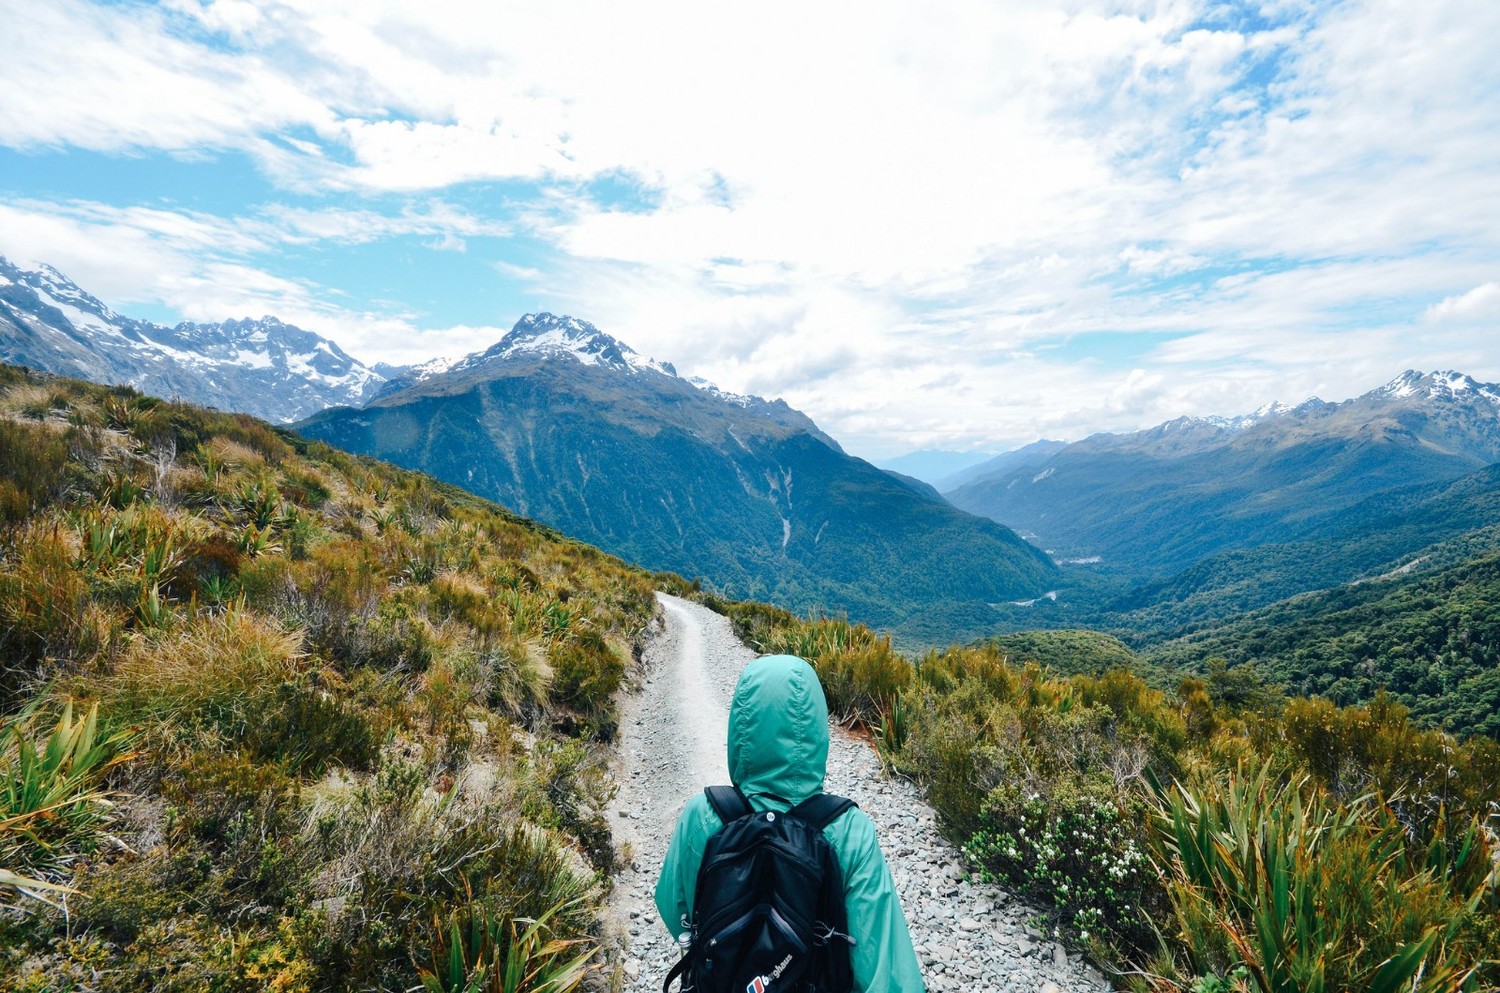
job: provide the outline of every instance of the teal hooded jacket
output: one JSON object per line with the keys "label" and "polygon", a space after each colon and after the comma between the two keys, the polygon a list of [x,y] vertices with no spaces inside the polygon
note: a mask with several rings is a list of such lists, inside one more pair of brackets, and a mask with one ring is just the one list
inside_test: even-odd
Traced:
{"label": "teal hooded jacket", "polygon": [[[828,712],[824,694],[813,669],[800,658],[782,655],[761,657],[745,666],[734,693],[728,724],[728,763],[731,777],[755,809],[783,811],[823,789],[829,745]],[[849,929],[856,942],[851,951],[855,993],[918,993],[925,988],[893,881],[879,847],[874,824],[863,811],[852,807],[828,826],[824,832],[840,859]],[[655,904],[670,933],[678,935],[692,915],[696,880],[706,841],[723,824],[701,792],[689,800],[678,820],[655,892]]]}

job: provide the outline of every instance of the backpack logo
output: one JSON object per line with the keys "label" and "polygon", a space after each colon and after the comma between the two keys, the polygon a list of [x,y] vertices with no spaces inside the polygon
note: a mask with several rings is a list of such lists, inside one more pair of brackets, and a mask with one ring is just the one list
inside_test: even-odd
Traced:
{"label": "backpack logo", "polygon": [[793,960],[793,956],[789,954],[775,967],[770,976],[756,976],[746,987],[746,993],[764,993],[772,982],[779,979]]}

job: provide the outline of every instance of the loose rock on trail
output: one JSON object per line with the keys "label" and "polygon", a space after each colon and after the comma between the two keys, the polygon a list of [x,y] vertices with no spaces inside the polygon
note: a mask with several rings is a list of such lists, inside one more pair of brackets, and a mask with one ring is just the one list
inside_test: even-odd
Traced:
{"label": "loose rock on trail", "polygon": [[[621,965],[624,991],[656,991],[677,956],[675,941],[656,913],[652,894],[676,818],[687,800],[708,785],[728,783],[726,744],[728,706],[740,671],[756,655],[736,638],[728,619],[692,602],[658,593],[662,613],[638,672],[639,690],[623,696],[616,773],[620,790],[609,812],[616,839],[630,854],[615,880],[606,945],[610,961]],[[994,990],[1034,993],[1099,992],[1109,988],[1097,971],[1028,924],[1038,913],[995,886],[968,879],[960,854],[938,834],[934,815],[912,783],[886,776],[867,742],[835,725],[832,730],[826,790],[853,798],[874,821],[904,908],[928,990]]]}

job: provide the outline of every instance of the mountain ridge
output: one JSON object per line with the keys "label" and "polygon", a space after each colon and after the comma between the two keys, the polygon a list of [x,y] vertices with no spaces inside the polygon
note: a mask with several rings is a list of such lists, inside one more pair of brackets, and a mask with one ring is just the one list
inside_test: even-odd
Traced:
{"label": "mountain ridge", "polygon": [[199,405],[231,409],[286,424],[333,404],[360,403],[374,395],[385,378],[349,355],[329,339],[273,317],[233,319],[211,324],[183,322],[171,327],[122,316],[49,265],[27,271],[0,256],[0,361],[110,384],[127,384],[154,394],[179,397]]}
{"label": "mountain ridge", "polygon": [[[982,604],[1042,594],[1056,576],[1053,564],[1004,526],[955,510],[926,484],[886,472],[848,455],[808,417],[779,400],[739,396],[682,378],[667,363],[628,359],[633,353],[585,321],[553,315],[528,315],[500,342],[433,375],[381,396],[365,408],[327,410],[297,425],[297,430],[331,444],[431,473],[651,568],[699,575],[734,595],[774,598],[807,609],[849,613],[893,628],[946,596]],[[881,593],[877,577],[897,577],[910,603],[898,604]]]}
{"label": "mountain ridge", "polygon": [[1500,460],[1500,388],[1454,372],[1420,373],[1412,370],[1361,396],[1337,403],[1316,400],[1278,409],[1236,428],[1201,418],[1181,418],[1125,435],[1096,434],[1053,453],[1047,459],[971,481],[945,494],[958,507],[1004,521],[1032,535],[1059,558],[1102,558],[1106,568],[1165,573],[1219,551],[1293,538],[1311,521],[1340,513],[1374,494],[1413,483],[1441,484]]}

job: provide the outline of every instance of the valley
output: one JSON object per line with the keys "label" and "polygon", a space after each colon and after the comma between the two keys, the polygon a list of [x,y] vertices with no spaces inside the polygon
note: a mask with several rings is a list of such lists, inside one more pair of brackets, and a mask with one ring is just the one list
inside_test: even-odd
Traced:
{"label": "valley", "polygon": [[[802,613],[846,617],[890,632],[907,653],[1019,632],[1088,630],[1112,637],[1164,689],[1216,659],[1254,664],[1263,679],[1349,704],[1387,687],[1423,721],[1442,722],[1461,698],[1468,701],[1457,729],[1490,729],[1484,665],[1438,681],[1391,674],[1435,667],[1454,645],[1474,645],[1471,662],[1491,649],[1459,619],[1403,648],[1372,629],[1373,614],[1345,609],[1350,597],[1409,612],[1433,576],[1459,577],[1448,602],[1487,604],[1483,559],[1500,548],[1500,389],[1454,372],[1408,373],[1349,401],[1267,405],[1247,415],[1179,419],[1133,433],[1034,443],[942,475],[960,456],[944,452],[910,462],[938,480],[938,488],[850,456],[810,418],[781,401],[728,393],[640,354],[585,320],[543,313],[526,315],[493,346],[464,357],[378,371],[344,355],[333,344],[273,319],[167,328],[121,317],[54,269],[27,271],[0,261],[4,355],[106,381],[121,381],[290,421],[306,436],[430,474],[647,568],[693,578],[720,597],[774,602]],[[1299,663],[1249,632],[1316,623],[1377,644],[1350,662],[1337,650],[1306,648]],[[1064,662],[1051,647],[1040,653],[1077,672],[1121,656],[1082,651]]]}

